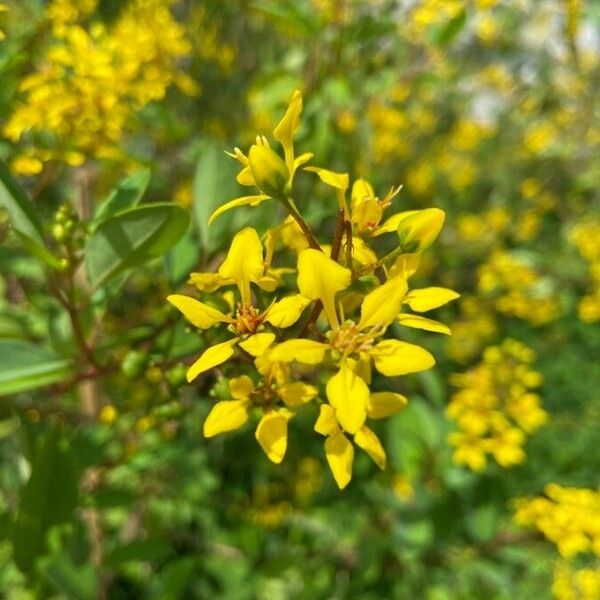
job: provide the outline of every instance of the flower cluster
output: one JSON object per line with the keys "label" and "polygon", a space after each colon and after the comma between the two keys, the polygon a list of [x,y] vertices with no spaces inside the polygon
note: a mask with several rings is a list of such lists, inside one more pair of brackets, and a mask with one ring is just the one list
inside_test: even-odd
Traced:
{"label": "flower cluster", "polygon": [[98,0],[81,0],[77,2],[53,1],[46,11],[52,33],[52,41],[35,70],[21,81],[22,101],[4,125],[3,134],[15,143],[20,143],[20,153],[11,164],[15,171],[24,174],[38,174],[48,160],[59,160],[75,167],[90,158],[126,160],[119,144],[134,115],[149,102],[163,99],[167,89],[173,83],[189,94],[197,93],[197,85],[178,68],[177,62],[189,53],[190,49],[183,27],[175,21],[169,9],[174,0],[134,0],[125,6],[114,23],[108,26],[94,16]]}
{"label": "flower cluster", "polygon": [[514,340],[507,339],[500,345],[486,348],[481,363],[464,373],[455,375],[452,382],[461,389],[452,395],[447,411],[448,416],[457,423],[458,430],[450,434],[449,440],[454,449],[453,459],[458,464],[464,464],[474,471],[481,471],[485,466],[488,453],[505,469],[520,463],[526,458],[522,447],[527,436],[541,426],[547,420],[547,413],[540,407],[540,397],[531,390],[541,385],[541,375],[530,367],[534,357],[533,350]]}
{"label": "flower cluster", "polygon": [[521,526],[537,528],[546,538],[555,544],[562,557],[569,559],[581,553],[592,553],[600,557],[600,491],[583,488],[566,487],[555,484],[548,484],[545,489],[545,497],[523,498],[515,500],[515,520]]}
{"label": "flower cluster", "polygon": [[492,253],[488,261],[480,266],[478,270],[478,290],[482,295],[493,298],[497,310],[504,315],[513,316],[527,321],[533,325],[539,326],[555,320],[560,316],[560,305],[557,297],[553,290],[549,280],[540,275],[536,269],[524,258],[505,251],[498,250]]}
{"label": "flower cluster", "polygon": [[579,318],[583,321],[592,323],[600,320],[600,220],[596,220],[590,219],[576,224],[570,232],[570,240],[577,248],[584,259],[589,262],[590,291],[580,299],[578,306]]}
{"label": "flower cluster", "polygon": [[[167,298],[197,328],[205,330],[221,326],[229,332],[229,338],[206,349],[187,372],[188,382],[213,368],[236,364],[229,379],[229,398],[214,405],[203,426],[207,438],[243,426],[255,412],[261,414],[254,435],[270,460],[281,463],[287,448],[288,424],[298,410],[311,403],[320,407],[314,429],[325,438],[325,454],[339,488],[345,487],[351,478],[354,449],[352,441],[369,455],[380,468],[386,467],[386,453],[367,420],[388,417],[406,406],[406,397],[393,391],[373,391],[378,382],[373,374],[395,377],[428,369],[436,363],[432,355],[420,346],[386,336],[394,325],[449,334],[448,326],[420,314],[439,307],[458,297],[457,293],[441,286],[410,290],[408,280],[416,271],[422,254],[438,236],[444,222],[444,212],[434,208],[385,215],[400,189],[393,189],[382,198],[377,197],[369,182],[360,178],[351,185],[349,175],[307,165],[313,154],[296,154],[293,140],[300,127],[302,97],[296,90],[284,117],[273,132],[283,149],[283,158],[259,135],[247,154],[236,148],[232,155],[242,166],[236,180],[257,191],[224,204],[211,215],[209,223],[228,210],[270,202],[283,208],[287,216],[281,225],[266,232],[262,237],[253,228],[244,228],[234,236],[227,255],[215,273],[192,273],[189,282],[207,297],[205,303],[186,295],[173,294]],[[302,215],[294,198],[294,177],[300,168],[315,175],[334,190],[337,203],[336,226],[329,244],[322,243]],[[380,257],[371,243],[379,238],[395,241],[393,249]],[[292,254],[294,263],[275,267],[276,260]],[[240,375],[239,362],[252,363],[254,367]],[[233,287],[234,292],[215,293],[223,287]]]}
{"label": "flower cluster", "polygon": [[566,560],[558,563],[554,571],[554,576],[552,586],[552,591],[553,595],[556,600],[598,600],[600,597],[600,568],[573,568]]}

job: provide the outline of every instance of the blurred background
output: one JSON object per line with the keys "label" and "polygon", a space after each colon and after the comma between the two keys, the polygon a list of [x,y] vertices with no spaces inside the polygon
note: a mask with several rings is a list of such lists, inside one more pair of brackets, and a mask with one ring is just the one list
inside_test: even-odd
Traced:
{"label": "blurred background", "polygon": [[[53,257],[30,256],[0,208],[0,594],[9,599],[62,598],[386,599],[600,599],[600,452],[600,201],[600,5],[592,0],[181,0],[3,0],[0,17],[0,158],[29,195],[58,257],[67,234],[57,226],[78,231],[100,201],[135,181],[147,201],[172,201],[190,210],[193,225],[166,257],[148,263],[82,311],[83,328],[93,338],[101,330],[102,348],[119,366],[113,370],[72,371],[78,358],[68,317],[49,292],[42,265]],[[262,232],[282,218],[268,205],[229,213],[208,229],[207,218],[218,205],[241,194],[235,181],[236,163],[223,152],[251,144],[257,134],[271,136],[295,88],[302,91],[305,104],[297,147],[315,153],[314,164],[368,179],[382,198],[392,185],[404,185],[393,206],[398,210],[436,206],[446,211],[446,227],[426,256],[414,286],[441,285],[460,291],[462,298],[438,313],[454,332],[450,338],[419,331],[419,340],[435,354],[438,364],[429,372],[402,378],[398,389],[409,397],[409,406],[378,429],[390,461],[382,473],[364,456],[357,457],[352,484],[341,493],[332,480],[311,419],[297,419],[283,465],[270,464],[246,430],[207,442],[201,435],[203,421],[224,382],[211,377],[194,386],[184,384],[185,362],[207,342],[175,318],[164,297],[183,286],[190,271],[214,269],[238,228],[249,223]],[[299,174],[300,204],[317,231],[331,228],[334,196],[307,174]],[[546,493],[554,502],[543,523],[517,499]],[[510,428],[493,427],[499,410],[510,419]]]}

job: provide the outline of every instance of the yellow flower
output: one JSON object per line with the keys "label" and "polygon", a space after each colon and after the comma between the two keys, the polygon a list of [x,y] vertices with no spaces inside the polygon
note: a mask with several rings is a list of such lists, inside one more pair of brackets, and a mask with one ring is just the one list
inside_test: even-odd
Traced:
{"label": "yellow flower", "polygon": [[537,528],[548,539],[555,544],[562,557],[569,559],[581,553],[590,552],[600,557],[600,491],[591,489],[560,486],[553,483],[545,487],[545,497],[523,498],[515,500],[515,521],[521,526]]}
{"label": "yellow flower", "polygon": [[[335,409],[327,404],[321,404],[320,413],[314,427],[315,431],[326,436],[325,447],[326,458],[338,487],[342,490],[351,481],[354,452],[352,445],[343,431],[339,426]],[[390,392],[380,392],[369,395],[366,403],[367,415],[372,419],[382,418],[398,412],[407,404],[406,398],[402,395]],[[385,469],[387,459],[385,451],[378,437],[370,428],[363,424],[354,434],[353,438],[355,443],[367,453],[380,469]]]}
{"label": "yellow flower", "polygon": [[541,407],[540,397],[528,390],[539,386],[542,380],[541,375],[530,368],[529,363],[534,359],[533,350],[514,340],[506,339],[501,346],[487,347],[483,354],[483,361],[465,373],[454,376],[453,381],[460,389],[452,395],[447,410],[447,415],[456,422],[459,430],[450,434],[448,440],[454,448],[453,460],[458,464],[464,464],[474,471],[482,470],[486,464],[486,456],[490,453],[499,465],[509,468],[524,461],[526,456],[522,448],[527,435],[540,427],[547,419],[547,414]]}
{"label": "yellow flower", "polygon": [[272,462],[279,463],[283,460],[287,447],[287,429],[289,420],[293,417],[293,412],[285,408],[277,409],[277,403],[281,400],[288,407],[295,408],[310,401],[318,394],[318,390],[312,386],[299,382],[288,383],[272,386],[268,378],[257,387],[247,375],[229,380],[229,384],[232,400],[220,401],[214,405],[204,423],[203,430],[204,436],[209,438],[219,434],[235,430],[244,425],[248,419],[252,407],[256,405],[262,408],[263,414],[256,428],[255,436],[261,447]]}
{"label": "yellow flower", "polygon": [[[407,290],[406,280],[401,276],[394,277],[368,294],[361,304],[360,320],[356,323],[350,320],[340,320],[335,305],[336,294],[347,288],[351,278],[351,272],[317,250],[307,249],[300,253],[298,264],[298,288],[303,296],[322,303],[330,328],[326,335],[327,343],[306,339],[287,340],[273,347],[269,353],[270,360],[285,362],[297,362],[313,365],[323,362],[326,352],[331,351],[339,367],[337,373],[327,381],[326,395],[341,429],[355,436],[363,427],[367,417],[370,394],[368,386],[372,361],[376,369],[385,376],[396,376],[420,371],[430,368],[435,362],[433,356],[421,347],[402,341],[391,339],[380,340],[389,324],[397,317]],[[335,446],[337,452],[346,447],[344,441],[337,435],[328,444]],[[349,454],[344,450],[342,463],[347,466]]]}
{"label": "yellow flower", "polygon": [[302,109],[302,98],[300,93],[297,89],[293,94],[286,113],[274,131],[274,137],[283,146],[285,161],[280,158],[270,147],[266,137],[257,136],[256,143],[250,148],[247,157],[237,146],[230,155],[238,160],[242,166],[242,170],[237,174],[237,180],[241,185],[258,187],[260,194],[240,197],[226,203],[212,213],[208,221],[209,225],[219,216],[225,212],[236,207],[248,205],[254,207],[269,199],[275,199],[287,201],[290,195],[294,176],[297,169],[312,158],[312,154],[307,152],[295,158],[293,140],[300,127],[300,116]]}
{"label": "yellow flower", "polygon": [[207,329],[224,322],[235,335],[233,339],[209,347],[189,369],[186,376],[189,383],[200,374],[228,360],[233,354],[236,345],[254,357],[262,355],[275,339],[275,333],[263,331],[263,324],[268,323],[276,327],[288,327],[296,322],[309,300],[300,295],[287,297],[273,304],[261,313],[253,304],[250,283],[260,284],[264,277],[263,247],[256,231],[251,228],[245,228],[236,234],[227,255],[214,278],[215,289],[222,285],[235,284],[239,290],[240,300],[233,316],[225,314],[215,308],[185,295],[171,295],[166,299],[177,308],[192,324],[201,329]]}

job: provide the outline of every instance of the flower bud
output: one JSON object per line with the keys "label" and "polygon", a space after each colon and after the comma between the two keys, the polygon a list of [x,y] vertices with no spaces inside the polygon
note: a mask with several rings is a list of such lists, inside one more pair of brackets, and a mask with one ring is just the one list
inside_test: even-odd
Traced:
{"label": "flower bud", "polygon": [[138,377],[146,363],[148,357],[147,353],[142,351],[130,350],[124,358],[121,364],[121,370],[123,374],[130,378]]}
{"label": "flower bud", "polygon": [[257,186],[266,195],[276,198],[281,198],[286,196],[288,192],[288,182],[290,178],[290,173],[284,161],[269,147],[265,145],[253,145],[248,154],[248,163]]}
{"label": "flower bud", "polygon": [[415,253],[423,251],[432,244],[439,234],[443,226],[445,218],[445,213],[441,209],[434,208],[420,210],[407,212],[405,216],[398,225],[397,231],[401,249],[403,253]]}

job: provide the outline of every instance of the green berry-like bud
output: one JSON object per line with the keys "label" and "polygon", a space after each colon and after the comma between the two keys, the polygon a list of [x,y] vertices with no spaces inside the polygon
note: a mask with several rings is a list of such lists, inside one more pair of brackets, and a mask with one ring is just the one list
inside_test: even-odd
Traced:
{"label": "green berry-like bud", "polygon": [[147,353],[142,351],[133,350],[128,352],[121,365],[121,370],[123,374],[130,378],[134,378],[140,375],[147,361],[148,357]]}
{"label": "green berry-like bud", "polygon": [[67,237],[67,232],[64,225],[60,223],[55,223],[52,227],[52,236],[58,243],[62,243]]}
{"label": "green berry-like bud", "polygon": [[178,387],[183,384],[186,380],[186,367],[182,364],[177,364],[170,369],[167,373],[167,379],[169,383],[172,387]]}

